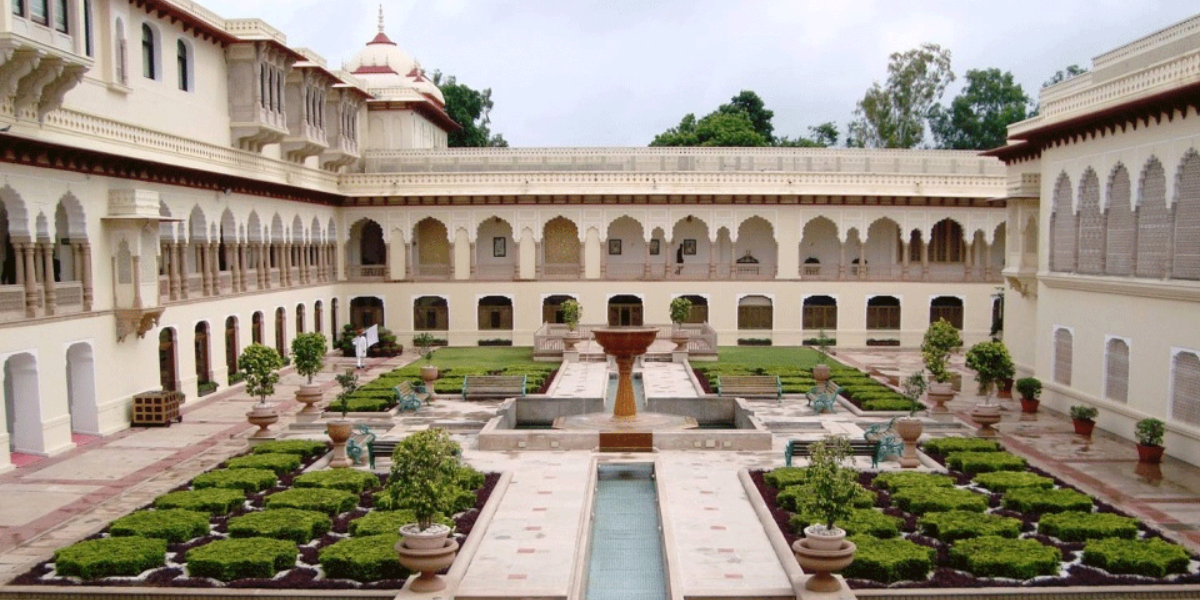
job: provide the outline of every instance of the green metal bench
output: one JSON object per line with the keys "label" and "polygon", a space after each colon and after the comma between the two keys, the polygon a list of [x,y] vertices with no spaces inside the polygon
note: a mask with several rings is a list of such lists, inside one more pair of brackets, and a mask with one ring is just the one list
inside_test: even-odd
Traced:
{"label": "green metal bench", "polygon": [[866,428],[863,435],[864,440],[876,443],[876,449],[872,457],[872,468],[878,467],[878,463],[890,456],[901,456],[904,449],[903,441],[894,428],[896,418],[894,417],[888,421],[877,423]]}
{"label": "green metal bench", "polygon": [[719,396],[748,397],[764,397],[771,398],[781,401],[782,397],[782,386],[778,376],[770,375],[735,375],[733,376],[719,376],[717,383],[717,392]]}
{"label": "green metal bench", "polygon": [[[364,450],[368,449],[375,440],[375,436],[371,431],[369,427],[363,424],[358,424],[354,426],[354,432],[346,443],[346,453],[354,465],[363,465],[363,460]],[[370,459],[372,469],[374,461],[372,456]]]}
{"label": "green metal bench", "polygon": [[410,381],[405,380],[393,388],[399,408],[400,413],[410,410],[417,413],[422,404],[422,400],[419,394]]}
{"label": "green metal bench", "polygon": [[808,400],[808,406],[812,407],[816,414],[826,411],[832,414],[835,410],[838,396],[841,390],[839,386],[831,381],[829,381],[823,387],[820,385],[814,386],[808,390],[806,396]]}
{"label": "green metal bench", "polygon": [[[810,446],[820,440],[789,440],[785,448],[785,465],[791,467],[793,457],[807,457],[811,455]],[[856,456],[875,456],[878,444],[874,441],[850,439],[851,455]]]}

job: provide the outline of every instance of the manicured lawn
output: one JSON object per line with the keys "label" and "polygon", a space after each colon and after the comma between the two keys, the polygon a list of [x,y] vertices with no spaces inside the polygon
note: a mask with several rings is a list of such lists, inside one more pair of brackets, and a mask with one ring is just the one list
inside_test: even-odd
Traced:
{"label": "manicured lawn", "polygon": [[[769,374],[777,374],[781,370],[789,371],[795,369],[809,370],[819,362],[821,356],[816,350],[805,347],[755,346],[724,346],[718,348],[718,365],[741,366],[751,370],[761,367]],[[831,358],[825,363],[833,366],[840,364]]]}
{"label": "manicured lawn", "polygon": [[[442,369],[450,369],[465,372],[479,368],[487,370],[518,366],[551,366],[555,363],[535,362],[532,358],[532,347],[446,347],[436,349],[432,356],[432,363]],[[418,367],[425,364],[424,359],[412,364]]]}

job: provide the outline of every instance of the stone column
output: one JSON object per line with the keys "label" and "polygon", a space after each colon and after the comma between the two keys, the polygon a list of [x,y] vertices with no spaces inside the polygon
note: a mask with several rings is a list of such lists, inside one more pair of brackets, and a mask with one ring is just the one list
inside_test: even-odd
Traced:
{"label": "stone column", "polygon": [[901,279],[906,279],[908,275],[909,267],[910,242],[908,242],[901,240]]}
{"label": "stone column", "polygon": [[173,275],[172,286],[172,299],[186,299],[188,296],[186,278],[187,274],[186,269],[186,264],[183,260],[183,245],[177,242],[172,242],[170,245],[172,253],[172,260],[171,262]]}
{"label": "stone column", "polygon": [[41,250],[43,261],[43,285],[45,313],[47,316],[56,314],[56,289],[53,265],[53,254],[54,246],[53,242],[43,242],[38,244]]}
{"label": "stone column", "polygon": [[205,247],[205,242],[201,241],[191,243],[191,249],[195,256],[197,268],[200,272],[202,284],[202,296],[208,296],[212,295],[212,286],[211,275],[207,265],[208,259]]}
{"label": "stone column", "polygon": [[988,244],[984,243],[983,250],[983,264],[984,262],[983,276],[985,281],[990,281],[992,277],[992,261],[991,250]]}
{"label": "stone column", "polygon": [[231,271],[232,292],[237,293],[243,291],[242,284],[242,273],[240,257],[240,243],[235,242],[231,244],[226,243],[226,261]]}
{"label": "stone column", "polygon": [[290,256],[289,257],[291,244],[288,242],[283,242],[279,244],[279,253],[280,277],[281,287],[291,287],[291,274],[290,269],[291,265]]}
{"label": "stone column", "polygon": [[274,244],[269,244],[266,242],[260,242],[260,253],[259,251],[260,266],[259,270],[260,274],[260,289],[270,289],[271,283],[269,273],[271,262],[271,254],[274,250]]}
{"label": "stone column", "polygon": [[223,291],[220,285],[220,247],[219,243],[214,241],[208,244],[208,252],[213,292],[213,296],[220,295]]}
{"label": "stone column", "polygon": [[80,257],[77,266],[81,271],[80,276],[81,276],[83,291],[83,311],[89,311],[93,310],[94,300],[94,293],[92,277],[91,258],[90,243],[84,240],[78,243]]}
{"label": "stone column", "polygon": [[39,296],[37,287],[34,255],[35,245],[31,242],[25,242],[15,245],[23,255],[24,271],[18,275],[23,276],[23,280],[25,285],[26,317],[32,318],[37,316],[37,309],[39,300]]}
{"label": "stone column", "polygon": [[135,254],[132,258],[132,271],[134,291],[133,306],[135,308],[141,308],[143,305],[141,294],[141,270],[140,266],[141,256]]}
{"label": "stone column", "polygon": [[[710,240],[710,249],[708,261],[708,277],[715,280],[719,257],[719,252],[717,242]],[[729,273],[725,273],[725,278],[729,278]]]}
{"label": "stone column", "polygon": [[859,260],[858,269],[858,279],[865,279],[866,277],[865,243],[860,238],[860,244],[858,256]]}
{"label": "stone column", "polygon": [[921,281],[927,281],[929,276],[929,252],[930,242],[923,240],[921,256]]}
{"label": "stone column", "polygon": [[846,240],[839,240],[838,280],[846,280],[846,255],[845,251],[846,247]]}

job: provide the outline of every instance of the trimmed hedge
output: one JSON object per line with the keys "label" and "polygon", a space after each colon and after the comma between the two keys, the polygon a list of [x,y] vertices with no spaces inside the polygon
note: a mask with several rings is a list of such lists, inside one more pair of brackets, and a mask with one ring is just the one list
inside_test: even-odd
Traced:
{"label": "trimmed hedge", "polygon": [[1025,459],[1007,452],[999,451],[989,452],[954,452],[946,456],[946,463],[947,467],[958,470],[972,476],[980,473],[1000,471],[1023,471],[1027,468]]}
{"label": "trimmed hedge", "polygon": [[1005,494],[1003,500],[1003,507],[1021,512],[1046,513],[1054,513],[1066,511],[1072,511],[1091,512],[1093,505],[1091,498],[1075,490],[1064,488],[1045,490],[1037,488],[1017,488]]}
{"label": "trimmed hedge", "polygon": [[[864,535],[881,539],[889,539],[899,537],[902,519],[885,514],[881,511],[871,508],[858,508],[853,511],[850,517],[836,523],[837,526],[845,530],[848,535]],[[821,522],[821,517],[804,513],[791,515],[789,522],[794,532],[798,535],[802,535],[804,527]]]}
{"label": "trimmed hedge", "polygon": [[1113,538],[1134,539],[1138,534],[1137,519],[1109,513],[1098,513],[1070,511],[1046,514],[1038,522],[1038,532],[1058,539],[1065,542],[1080,542],[1092,539]]}
{"label": "trimmed hedge", "polygon": [[996,536],[1015,539],[1020,533],[1021,523],[1019,519],[990,514],[967,511],[930,512],[919,519],[919,525],[924,533],[947,543],[952,543],[958,540],[986,536]]}
{"label": "trimmed hedge", "polygon": [[[792,512],[800,511],[798,500],[802,497],[810,496],[814,493],[804,484],[789,486],[777,494],[776,503],[781,507]],[[876,502],[876,494],[856,483],[856,488],[852,503],[855,508],[869,508],[874,506]]]}
{"label": "trimmed hedge", "polygon": [[1186,549],[1157,538],[1131,540],[1112,538],[1088,541],[1084,548],[1082,560],[1084,564],[1098,567],[1115,574],[1130,574],[1160,577],[1174,573],[1183,573],[1188,571],[1189,558]]}
{"label": "trimmed hedge", "polygon": [[113,521],[107,529],[112,536],[137,536],[149,538],[159,538],[171,543],[183,542],[207,534],[209,530],[209,515],[201,512],[179,509],[169,509],[165,510],[144,510],[132,513]]}
{"label": "trimmed hedge", "polygon": [[85,580],[89,580],[114,576],[135,576],[145,571],[165,564],[167,543],[165,539],[138,537],[112,537],[83,541],[55,551],[54,556],[55,569],[59,575],[80,577]]}
{"label": "trimmed hedge", "polygon": [[954,487],[954,478],[943,474],[908,471],[890,471],[878,475],[874,480],[874,485],[889,491],[896,491],[903,488],[917,486],[940,487]]}
{"label": "trimmed hedge", "polygon": [[965,489],[916,486],[902,489],[892,494],[892,500],[903,510],[916,514],[957,510],[981,513],[987,509],[988,499],[984,495]]}
{"label": "trimmed hedge", "polygon": [[894,399],[890,398],[880,399],[865,399],[860,396],[857,398],[861,401],[862,410],[867,411],[911,411],[913,408],[913,403],[906,399]]}
{"label": "trimmed hedge", "polygon": [[307,488],[320,488],[339,489],[358,494],[366,490],[380,486],[380,480],[376,475],[370,472],[346,468],[340,468],[306,473],[296,477],[293,482],[296,487]]}
{"label": "trimmed hedge", "polygon": [[197,476],[192,482],[193,487],[197,489],[212,488],[222,488],[237,489],[245,492],[254,493],[273,487],[277,481],[277,477],[273,471],[265,469],[249,468],[234,468],[230,469],[219,469],[207,472]]}
{"label": "trimmed hedge", "polygon": [[[401,526],[417,522],[414,514],[408,510],[375,510],[349,523],[349,532],[352,537],[362,537],[386,534],[396,535]],[[443,524],[453,528],[455,524],[453,520],[441,514],[436,514],[432,522]]]}
{"label": "trimmed hedge", "polygon": [[265,501],[265,508],[269,510],[287,508],[316,511],[332,516],[351,510],[357,503],[357,496],[353,493],[342,490],[322,488],[293,488],[268,496]]}
{"label": "trimmed hedge", "polygon": [[790,486],[801,484],[805,480],[806,467],[779,467],[763,474],[763,478],[765,483],[779,490],[782,490]]}
{"label": "trimmed hedge", "polygon": [[294,566],[298,552],[294,543],[290,541],[258,537],[219,540],[190,550],[185,554],[189,574],[194,577],[210,577],[225,582],[246,578],[271,578],[278,572]]}
{"label": "trimmed hedge", "polygon": [[952,566],[964,570],[981,577],[1004,577],[1022,580],[1044,575],[1053,575],[1059,572],[1062,555],[1057,548],[1046,546],[1032,539],[1011,539],[994,536],[985,536],[961,541],[950,547],[949,556]]}
{"label": "trimmed hedge", "polygon": [[946,454],[957,452],[993,452],[1000,451],[1001,447],[996,441],[981,438],[967,437],[947,437],[931,439],[925,442],[922,446],[927,453]]}
{"label": "trimmed hedge", "polygon": [[301,464],[301,458],[295,454],[279,453],[266,453],[264,454],[254,454],[231,458],[225,462],[228,469],[265,469],[273,471],[279,476],[298,468]]}
{"label": "trimmed hedge", "polygon": [[1035,488],[1047,490],[1054,488],[1054,483],[1052,479],[1028,472],[1006,471],[979,473],[972,479],[975,483],[995,493],[1005,493],[1012,490],[1022,488]]}
{"label": "trimmed hedge", "polygon": [[856,535],[848,538],[858,546],[853,563],[840,573],[847,578],[867,579],[885,583],[891,583],[899,581],[925,579],[933,567],[936,551],[932,548],[916,544],[905,539],[878,539],[865,535]]}
{"label": "trimmed hedge", "polygon": [[[351,398],[347,401],[348,408],[347,412],[387,412],[397,405],[393,391],[387,390],[392,397],[381,397],[363,396]],[[326,410],[333,412],[340,412],[342,409],[342,403],[339,399],[329,403]]]}
{"label": "trimmed hedge", "polygon": [[411,574],[398,563],[394,546],[401,539],[397,533],[350,538],[340,541],[321,550],[319,556],[320,563],[328,578],[337,579],[350,579],[362,582],[376,581],[382,579],[404,580]]}
{"label": "trimmed hedge", "polygon": [[319,441],[294,439],[295,440],[279,440],[263,442],[252,447],[252,454],[269,454],[274,453],[295,454],[305,458],[311,458],[327,452],[327,443]]}
{"label": "trimmed hedge", "polygon": [[224,488],[209,488],[199,490],[171,492],[158,497],[154,502],[155,507],[159,509],[183,509],[203,512],[219,516],[230,512],[245,503],[245,495],[241,490]]}
{"label": "trimmed hedge", "polygon": [[254,512],[231,519],[227,526],[229,535],[235,538],[262,537],[292,541],[299,544],[304,544],[329,531],[332,525],[331,519],[323,513],[313,511],[288,508],[277,509]]}

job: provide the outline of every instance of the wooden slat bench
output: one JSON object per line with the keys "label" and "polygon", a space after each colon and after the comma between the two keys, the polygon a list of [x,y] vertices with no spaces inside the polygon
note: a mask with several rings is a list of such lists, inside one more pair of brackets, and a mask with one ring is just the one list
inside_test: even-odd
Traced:
{"label": "wooden slat bench", "polygon": [[[793,456],[806,457],[810,456],[810,446],[820,440],[789,440],[785,449],[785,465],[791,467]],[[866,440],[849,439],[849,443],[851,448],[851,455],[856,456],[869,456],[873,458],[877,452],[878,442]]]}
{"label": "wooden slat bench", "polygon": [[[415,389],[410,381],[406,380],[393,388],[399,408],[399,412],[410,410],[416,413],[422,404],[422,394]],[[425,400],[428,401],[428,395],[424,395]]]}
{"label": "wooden slat bench", "polygon": [[[354,425],[354,432],[346,443],[346,452],[353,465],[359,465],[363,464],[364,450],[368,450],[375,439],[375,435],[373,434],[368,426],[361,424]],[[373,465],[373,457],[369,457],[372,467]]]}
{"label": "wooden slat bench", "polygon": [[395,450],[398,440],[383,440],[373,439],[368,445],[369,463],[370,468],[374,470],[377,457],[391,457]]}
{"label": "wooden slat bench", "polygon": [[816,414],[826,411],[833,414],[835,410],[837,399],[841,389],[837,384],[832,381],[828,381],[824,386],[819,385],[811,387],[806,394],[809,406],[812,407]]}
{"label": "wooden slat bench", "polygon": [[464,377],[462,393],[464,399],[490,398],[506,398],[525,395],[526,383],[526,375],[501,376],[497,375],[470,375]]}
{"label": "wooden slat bench", "polygon": [[782,387],[778,376],[771,375],[737,376],[727,376],[723,375],[718,377],[717,387],[719,396],[748,397],[766,397],[781,400],[782,396]]}
{"label": "wooden slat bench", "polygon": [[878,463],[890,456],[899,456],[903,453],[904,447],[903,441],[895,429],[896,418],[894,417],[888,421],[877,423],[866,428],[863,435],[864,440],[876,443],[876,450],[872,457],[872,467],[877,467]]}

